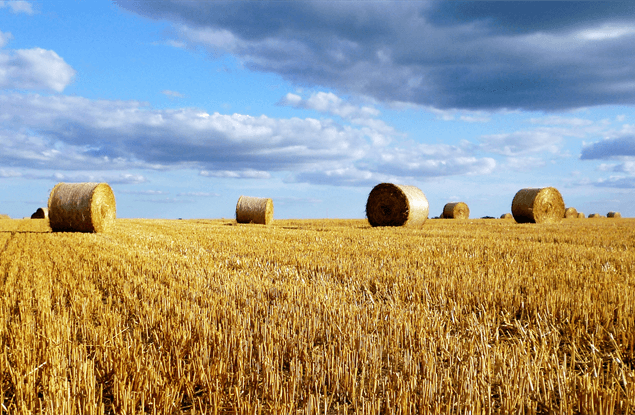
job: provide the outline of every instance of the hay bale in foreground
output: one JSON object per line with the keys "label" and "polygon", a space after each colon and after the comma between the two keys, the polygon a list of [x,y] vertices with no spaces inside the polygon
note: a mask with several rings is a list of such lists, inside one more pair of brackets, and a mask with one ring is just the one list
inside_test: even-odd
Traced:
{"label": "hay bale in foreground", "polygon": [[467,204],[463,202],[453,202],[447,203],[444,207],[442,217],[448,219],[469,219],[469,208]]}
{"label": "hay bale in foreground", "polygon": [[620,212],[616,212],[613,211],[609,212],[608,211],[607,217],[610,218],[621,218],[621,216]]}
{"label": "hay bale in foreground", "polygon": [[48,208],[46,207],[40,207],[32,214],[30,218],[33,219],[47,219],[48,217]]}
{"label": "hay bale in foreground", "polygon": [[236,206],[236,219],[237,223],[251,223],[268,225],[273,222],[274,207],[272,199],[268,198],[264,198],[244,196],[240,196]]}
{"label": "hay bale in foreground", "polygon": [[527,188],[519,190],[516,194],[512,202],[512,213],[517,223],[552,223],[560,221],[564,217],[565,209],[563,198],[558,190],[552,187],[544,188]]}
{"label": "hay bale in foreground", "polygon": [[111,188],[107,183],[58,183],[51,192],[48,203],[49,221],[51,229],[55,232],[105,232],[113,224],[116,217],[116,207],[115,198]]}
{"label": "hay bale in foreground", "polygon": [[581,212],[578,212],[578,218],[583,219],[585,218],[585,214]]}
{"label": "hay bale in foreground", "polygon": [[570,219],[573,218],[578,218],[578,213],[576,208],[570,207],[566,208],[566,209],[564,213],[564,218]]}
{"label": "hay bale in foreground", "polygon": [[418,188],[414,186],[402,185],[387,183],[380,183],[373,188],[369,194],[366,206],[366,216],[371,226],[393,226],[420,227],[424,224],[428,217],[429,209],[429,205],[424,193]]}

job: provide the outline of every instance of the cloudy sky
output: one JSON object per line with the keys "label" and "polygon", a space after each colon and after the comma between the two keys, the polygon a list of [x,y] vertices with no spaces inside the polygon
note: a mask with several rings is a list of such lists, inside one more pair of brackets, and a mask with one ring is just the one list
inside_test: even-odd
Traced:
{"label": "cloudy sky", "polygon": [[276,218],[363,218],[367,195],[374,185],[385,181],[419,186],[430,200],[430,216],[438,216],[447,201],[466,201],[473,217],[498,216],[509,211],[514,194],[523,187],[558,187],[566,203],[587,214],[619,210],[625,216],[635,216],[635,12],[634,2],[529,2],[235,1],[117,1],[0,1],[0,212],[21,218],[46,205],[50,190],[57,182],[108,181],[115,193],[119,217],[176,218],[232,218],[239,195],[273,197]]}

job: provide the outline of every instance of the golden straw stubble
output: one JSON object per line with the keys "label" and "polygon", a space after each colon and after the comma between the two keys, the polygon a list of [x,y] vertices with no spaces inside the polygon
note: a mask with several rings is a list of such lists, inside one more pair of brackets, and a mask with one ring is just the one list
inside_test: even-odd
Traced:
{"label": "golden straw stubble", "polygon": [[468,219],[470,210],[467,204],[463,202],[450,202],[452,203],[447,203],[444,207],[442,215],[443,218],[452,219]]}
{"label": "golden straw stubble", "polygon": [[114,194],[110,186],[106,183],[58,183],[51,192],[48,203],[49,217],[49,225],[54,232],[107,232],[116,218],[116,204]]}
{"label": "golden straw stubble", "polygon": [[543,188],[527,188],[519,190],[516,194],[512,202],[512,214],[517,223],[553,223],[561,221],[564,217],[565,207],[563,199],[559,191],[552,187],[547,187]]}
{"label": "golden straw stubble", "polygon": [[272,199],[268,198],[253,197],[247,196],[240,196],[236,206],[236,219],[237,223],[250,223],[268,225],[273,222],[274,208]]}
{"label": "golden straw stubble", "polygon": [[369,194],[366,206],[366,215],[371,226],[393,226],[420,227],[424,224],[428,217],[429,209],[429,205],[424,193],[418,188],[414,186],[402,185],[387,183],[382,183],[375,186]]}

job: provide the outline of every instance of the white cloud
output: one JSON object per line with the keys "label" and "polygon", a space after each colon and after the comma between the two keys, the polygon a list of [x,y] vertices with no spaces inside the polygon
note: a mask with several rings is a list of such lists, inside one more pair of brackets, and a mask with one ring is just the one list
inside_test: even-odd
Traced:
{"label": "white cloud", "polygon": [[9,7],[12,13],[20,13],[33,14],[34,12],[32,7],[30,3],[26,1],[8,0],[10,1],[0,1],[0,8],[4,8]]}
{"label": "white cloud", "polygon": [[271,174],[265,171],[256,171],[252,170],[240,171],[241,170],[233,171],[226,170],[218,171],[208,171],[204,170],[199,172],[200,175],[205,177],[226,178],[258,179],[269,179],[271,176]]}
{"label": "white cloud", "polygon": [[15,89],[44,90],[51,90],[57,92],[62,92],[67,85],[71,83],[76,72],[75,70],[53,51],[39,48],[23,49],[6,52],[0,52],[0,88]]}
{"label": "white cloud", "polygon": [[22,175],[23,174],[14,170],[10,170],[0,169],[0,178],[10,178],[21,177]]}
{"label": "white cloud", "polygon": [[560,135],[547,131],[518,131],[518,132],[499,134],[485,135],[481,138],[483,150],[502,155],[513,157],[533,153],[543,152],[558,153],[562,139]]}
{"label": "white cloud", "polygon": [[[64,173],[55,173],[51,178],[57,181],[64,182],[106,182],[110,184],[137,184],[146,182],[148,180],[142,175],[136,175],[128,173],[112,174],[114,173],[101,173],[97,174],[93,173],[81,172],[83,173],[74,173],[70,174]],[[44,178],[42,175],[37,178]]]}
{"label": "white cloud", "polygon": [[0,48],[4,47],[13,37],[11,33],[9,32],[1,32],[0,30]]}
{"label": "white cloud", "polygon": [[[385,130],[391,128],[376,118],[368,118],[366,125],[358,127],[340,124],[331,119],[295,118],[279,119],[262,116],[211,114],[199,109],[154,109],[134,101],[95,101],[80,97],[13,94],[0,95],[0,163],[37,169],[79,170],[172,169],[179,168],[198,169],[200,176],[222,178],[270,179],[273,172],[291,172],[291,180],[342,185],[366,185],[374,180],[413,177],[421,179],[440,176],[490,174],[495,166],[494,159],[475,156],[478,146],[465,141],[456,146],[442,144],[418,145],[396,141],[394,145],[383,139]],[[119,180],[133,183],[142,178],[124,177]]]}
{"label": "white cloud", "polygon": [[175,98],[183,98],[184,96],[184,95],[176,91],[166,90],[164,90],[160,92],[168,97]]}
{"label": "white cloud", "polygon": [[338,116],[352,123],[350,124],[369,127],[361,130],[369,136],[375,145],[387,145],[392,141],[392,137],[400,134],[382,120],[376,118],[380,115],[380,111],[370,106],[357,106],[347,102],[333,93],[318,92],[305,99],[298,95],[290,93],[283,97],[279,104],[296,108],[302,108],[316,111],[325,114]]}
{"label": "white cloud", "polygon": [[635,35],[635,29],[631,26],[621,26],[613,24],[609,24],[599,27],[581,30],[577,35],[579,37],[586,40],[597,41],[608,40],[620,38],[626,36],[630,36]]}

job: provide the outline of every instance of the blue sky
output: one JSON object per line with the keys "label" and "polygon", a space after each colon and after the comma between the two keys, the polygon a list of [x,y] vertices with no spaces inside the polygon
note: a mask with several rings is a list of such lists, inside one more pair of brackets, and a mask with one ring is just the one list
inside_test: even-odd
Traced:
{"label": "blue sky", "polygon": [[60,181],[107,181],[115,191],[118,217],[173,218],[232,218],[239,195],[272,197],[277,218],[363,218],[367,196],[373,186],[383,181],[419,186],[430,201],[430,216],[438,216],[447,201],[465,201],[471,208],[471,217],[498,216],[509,211],[513,196],[520,188],[554,186],[561,191],[566,204],[588,214],[616,210],[635,217],[635,6],[632,2],[458,2],[370,2],[68,1],[42,2],[0,1],[0,213],[23,218],[46,204],[51,188]]}

